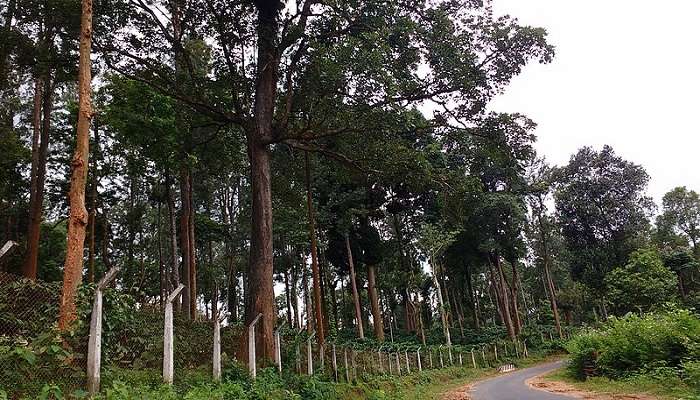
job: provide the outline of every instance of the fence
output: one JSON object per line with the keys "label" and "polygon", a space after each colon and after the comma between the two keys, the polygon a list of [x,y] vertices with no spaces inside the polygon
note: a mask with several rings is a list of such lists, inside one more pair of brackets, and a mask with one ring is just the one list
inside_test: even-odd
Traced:
{"label": "fence", "polygon": [[[68,393],[75,389],[99,390],[102,348],[101,312],[102,294],[109,283],[109,279],[100,283],[93,294],[91,332],[83,331],[57,341],[55,336],[46,335],[47,328],[55,322],[60,283],[31,282],[8,274],[0,273],[0,363],[7,365],[25,363],[27,368],[5,369],[0,374],[0,387],[13,396],[37,394],[42,385],[60,380],[62,393]],[[299,331],[281,325],[275,332],[275,362],[279,372],[320,375],[329,380],[351,382],[357,382],[376,374],[405,375],[425,370],[458,366],[469,368],[494,368],[528,356],[528,346],[539,345],[553,340],[551,332],[541,332],[538,344],[536,338],[515,341],[501,340],[471,346],[457,345],[450,346],[440,345],[421,346],[415,343],[394,343],[372,344],[368,342],[342,341],[331,338],[321,347],[313,332]],[[186,368],[207,366],[214,381],[221,379],[222,363],[227,362],[220,352],[233,349],[239,333],[231,328],[220,328],[218,321],[184,322],[172,316],[172,301],[175,296],[171,296],[164,310],[142,310],[134,315],[144,315],[149,319],[143,324],[151,328],[151,335],[146,342],[134,340],[128,332],[140,337],[132,329],[110,338],[112,347],[122,348],[139,355],[139,359],[127,356],[116,359],[112,353],[110,362],[128,368],[147,368],[152,371],[162,371],[162,382],[173,383]],[[255,363],[255,322],[246,328],[251,340],[249,366],[251,375],[254,379],[257,371]],[[67,345],[73,349],[69,352],[64,349]]]}

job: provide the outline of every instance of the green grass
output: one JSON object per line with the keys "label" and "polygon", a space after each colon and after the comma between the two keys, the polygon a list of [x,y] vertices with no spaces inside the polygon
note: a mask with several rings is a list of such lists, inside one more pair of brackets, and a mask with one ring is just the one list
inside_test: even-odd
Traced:
{"label": "green grass", "polygon": [[627,395],[637,394],[648,395],[664,400],[700,400],[700,394],[681,380],[676,373],[669,371],[656,371],[652,373],[639,374],[619,379],[612,379],[604,377],[591,377],[584,381],[578,380],[566,369],[561,369],[542,377],[548,381],[557,381],[567,383],[580,390],[606,394]]}

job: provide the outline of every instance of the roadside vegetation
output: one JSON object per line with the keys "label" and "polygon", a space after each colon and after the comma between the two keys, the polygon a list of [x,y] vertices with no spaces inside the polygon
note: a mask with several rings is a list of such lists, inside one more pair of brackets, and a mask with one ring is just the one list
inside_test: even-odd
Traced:
{"label": "roadside vegetation", "polygon": [[577,387],[591,391],[617,393],[649,393],[665,398],[700,399],[700,318],[687,310],[671,308],[667,310],[652,312],[641,316],[629,314],[619,318],[613,317],[599,327],[584,331],[567,343],[566,347],[570,354],[570,360],[567,369],[549,377],[552,379],[562,379],[573,384]]}

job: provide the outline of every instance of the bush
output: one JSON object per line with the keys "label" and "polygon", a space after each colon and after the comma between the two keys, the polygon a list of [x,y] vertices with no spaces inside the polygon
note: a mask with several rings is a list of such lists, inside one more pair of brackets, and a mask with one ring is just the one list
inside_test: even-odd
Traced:
{"label": "bush", "polygon": [[611,318],[601,329],[585,332],[571,340],[566,347],[571,354],[569,369],[578,377],[584,377],[584,367],[588,366],[593,367],[598,374],[614,378],[624,377],[640,371],[648,371],[666,367],[680,370],[682,363],[700,360],[700,319],[687,310],[672,310],[666,312],[654,313],[641,317],[630,314],[622,318]]}

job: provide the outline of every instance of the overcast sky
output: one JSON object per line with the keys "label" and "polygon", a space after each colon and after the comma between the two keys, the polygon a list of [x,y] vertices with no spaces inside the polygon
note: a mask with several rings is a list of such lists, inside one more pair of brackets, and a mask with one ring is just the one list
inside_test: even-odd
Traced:
{"label": "overcast sky", "polygon": [[554,61],[547,65],[531,64],[512,83],[505,93],[492,103],[491,108],[498,111],[523,113],[538,123],[536,149],[553,164],[564,164],[578,148],[588,144],[599,150],[605,143],[611,145],[619,155],[644,167],[651,177],[649,192],[658,203],[665,192],[676,186],[684,185],[696,191],[700,190],[700,138],[698,134],[700,83],[700,44],[698,32],[700,0],[668,0],[663,2],[647,0],[493,0],[495,14],[511,14],[524,24],[547,28],[549,39],[557,48]]}

